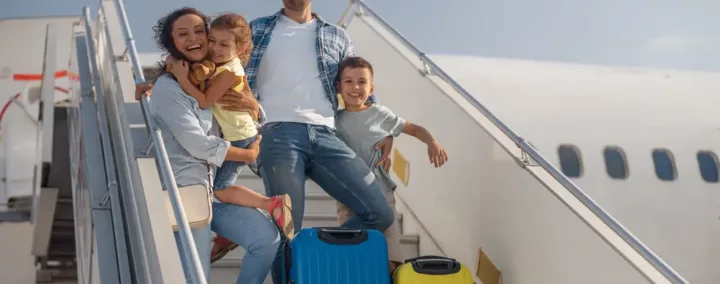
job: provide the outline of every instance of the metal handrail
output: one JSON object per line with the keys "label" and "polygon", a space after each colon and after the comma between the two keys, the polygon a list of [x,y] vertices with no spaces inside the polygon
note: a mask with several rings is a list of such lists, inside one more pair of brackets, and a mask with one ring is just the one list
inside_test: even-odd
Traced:
{"label": "metal handrail", "polygon": [[98,11],[97,22],[98,49],[102,48],[103,56],[102,69],[104,93],[109,96],[106,101],[111,134],[113,138],[113,148],[116,160],[123,202],[128,222],[132,222],[135,226],[128,226],[130,251],[135,261],[135,273],[140,281],[156,281],[160,275],[152,272],[159,269],[160,262],[153,253],[149,253],[157,242],[146,232],[151,232],[150,216],[146,206],[138,206],[145,202],[139,169],[133,155],[134,149],[128,121],[123,104],[123,96],[114,94],[122,94],[122,87],[115,54],[112,42],[110,28],[107,20],[105,7],[101,6]]}
{"label": "metal handrail", "polygon": [[[464,88],[450,76],[423,52],[414,45],[405,37],[390,25],[387,21],[374,11],[363,0],[350,0],[351,4],[355,4],[371,15],[418,56],[420,60],[430,68],[436,75],[448,84],[488,119],[492,123],[507,136],[523,151],[543,168],[611,229],[665,277],[673,283],[688,283],[685,279],[655,254],[605,210],[569,179],[559,171],[548,161],[526,140],[518,135],[491,112]],[[631,262],[636,269],[647,278],[650,279],[646,273]]]}
{"label": "metal handrail", "polygon": [[[98,62],[95,44],[95,37],[92,33],[92,29],[90,15],[90,10],[87,6],[83,8],[83,19],[86,37],[86,45],[92,78],[91,89],[95,96],[96,101],[100,140],[103,146],[102,148],[104,164],[107,181],[107,191],[99,204],[94,204],[90,206],[96,206],[105,207],[109,201],[111,207],[119,208],[120,205],[118,187],[118,180],[116,174],[117,169],[113,161],[113,155],[111,148],[110,131],[106,121],[107,113],[105,102],[106,97],[101,84],[102,80]],[[129,264],[125,258],[118,258],[118,270],[122,271],[119,275],[122,281],[130,281],[126,278],[130,272]],[[125,235],[124,228],[119,224],[113,224],[114,234],[120,236]],[[121,210],[111,210],[112,220],[119,221],[123,220]],[[126,247],[124,242],[116,242],[116,250],[125,250]]]}
{"label": "metal handrail", "polygon": [[[193,279],[195,283],[207,283],[204,270],[190,228],[171,167],[170,163],[160,129],[154,124],[153,120],[150,116],[149,102],[149,95],[143,94],[140,102],[146,126],[151,131],[151,137],[158,160],[159,169],[165,187],[168,191],[170,199],[179,229],[179,239],[180,243],[191,262],[182,264],[189,267],[184,268]],[[123,2],[122,0],[115,0],[116,8],[124,36],[126,40],[126,46],[136,83],[141,83],[145,81],[144,75],[141,67],[135,42],[129,24]]]}

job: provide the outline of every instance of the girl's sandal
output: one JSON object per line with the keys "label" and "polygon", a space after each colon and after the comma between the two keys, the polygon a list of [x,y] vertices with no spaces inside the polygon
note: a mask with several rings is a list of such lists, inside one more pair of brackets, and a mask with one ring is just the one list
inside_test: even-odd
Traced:
{"label": "girl's sandal", "polygon": [[[292,218],[292,205],[291,200],[288,194],[285,194],[281,196],[273,196],[272,201],[269,212],[273,218],[275,224],[278,228],[280,232],[284,234],[289,241],[295,236],[294,224]],[[275,210],[280,208],[280,215],[276,217]]]}
{"label": "girl's sandal", "polygon": [[[213,242],[214,244],[213,249],[211,252],[211,264],[221,259],[228,253],[238,247],[237,244],[224,237],[218,235],[214,238]],[[218,245],[219,249],[215,250]]]}

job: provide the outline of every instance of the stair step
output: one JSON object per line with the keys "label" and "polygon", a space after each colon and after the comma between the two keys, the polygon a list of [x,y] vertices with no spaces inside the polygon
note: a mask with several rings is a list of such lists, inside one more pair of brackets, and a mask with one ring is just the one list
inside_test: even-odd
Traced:
{"label": "stair step", "polygon": [[75,235],[75,234],[74,230],[70,229],[64,228],[53,227],[52,231],[51,236],[52,239],[61,238],[59,239],[65,238],[69,238],[74,239]]}
{"label": "stair step", "polygon": [[57,220],[57,217],[53,222],[53,230],[58,229],[69,229],[74,231],[74,222],[72,219],[68,220]]}
{"label": "stair step", "polygon": [[[242,258],[237,260],[233,260],[233,262],[226,265],[215,266],[219,261],[214,264],[213,265],[210,271],[210,280],[208,283],[212,284],[231,283],[235,283],[239,273],[239,268],[242,264]],[[268,275],[263,283],[264,284],[273,284],[272,278]]]}
{"label": "stair step", "polygon": [[306,196],[304,210],[305,208],[305,214],[328,214],[337,212],[337,203],[335,199],[326,194],[312,193],[308,193]]}
{"label": "stair step", "polygon": [[73,208],[73,204],[71,203],[57,201],[54,219],[57,220],[73,220],[74,213]]}
{"label": "stair step", "polygon": [[[45,266],[53,266],[52,263],[57,262],[71,270],[75,267],[76,255],[75,233],[74,222],[74,215],[72,197],[63,196],[59,196],[57,200],[54,218],[51,229],[50,241],[45,262]],[[44,277],[54,275],[51,279],[55,279],[57,271],[50,272],[47,270],[37,272]]]}

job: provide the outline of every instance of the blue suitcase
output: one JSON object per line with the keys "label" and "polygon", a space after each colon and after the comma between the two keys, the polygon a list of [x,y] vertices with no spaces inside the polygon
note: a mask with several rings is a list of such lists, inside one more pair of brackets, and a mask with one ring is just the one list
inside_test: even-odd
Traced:
{"label": "blue suitcase", "polygon": [[303,228],[290,243],[289,250],[289,283],[298,284],[390,284],[389,264],[386,240],[383,234],[376,230],[365,230],[334,228]]}

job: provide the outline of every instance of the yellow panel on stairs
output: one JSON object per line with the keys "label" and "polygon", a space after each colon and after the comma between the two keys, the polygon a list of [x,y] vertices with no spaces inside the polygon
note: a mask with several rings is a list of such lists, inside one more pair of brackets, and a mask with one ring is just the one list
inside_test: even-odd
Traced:
{"label": "yellow panel on stairs", "polygon": [[392,163],[392,169],[396,176],[403,182],[404,186],[407,186],[409,181],[410,168],[408,160],[395,148]]}

